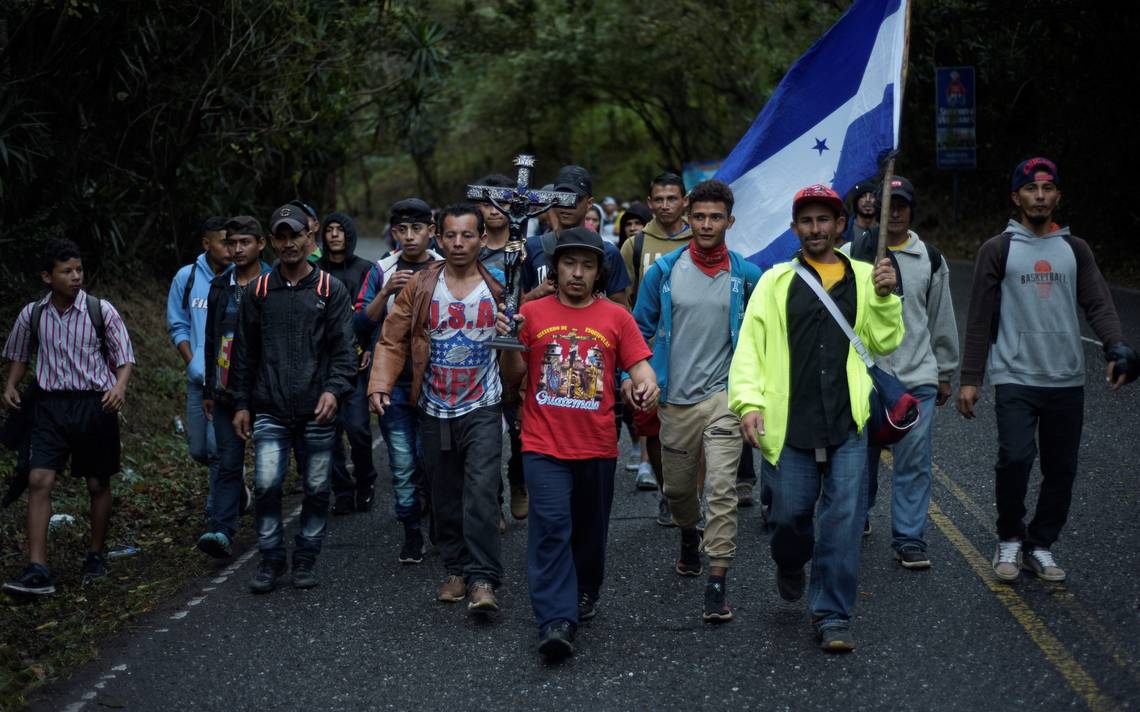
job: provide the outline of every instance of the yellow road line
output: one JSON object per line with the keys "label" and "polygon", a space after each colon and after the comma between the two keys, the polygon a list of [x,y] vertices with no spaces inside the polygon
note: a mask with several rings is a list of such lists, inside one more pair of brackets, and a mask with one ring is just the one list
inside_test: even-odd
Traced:
{"label": "yellow road line", "polygon": [[[1115,636],[1078,600],[1067,589],[1063,583],[1055,582],[1042,582],[1052,598],[1070,613],[1089,636],[1095,640],[1108,655],[1114,664],[1129,674],[1136,683],[1140,686],[1140,665],[1130,659],[1128,652]],[[936,464],[933,464],[933,472],[935,479],[953,495],[978,522],[988,529],[992,526],[993,518]]]}
{"label": "yellow road line", "polygon": [[982,582],[1025,630],[1028,636],[1063,677],[1071,689],[1082,698],[1090,710],[1099,712],[1119,709],[1115,701],[1103,694],[1095,681],[1058,638],[1050,632],[1044,622],[1012,587],[997,581],[993,575],[990,562],[972,544],[934,501],[930,502],[929,516],[964,558]]}

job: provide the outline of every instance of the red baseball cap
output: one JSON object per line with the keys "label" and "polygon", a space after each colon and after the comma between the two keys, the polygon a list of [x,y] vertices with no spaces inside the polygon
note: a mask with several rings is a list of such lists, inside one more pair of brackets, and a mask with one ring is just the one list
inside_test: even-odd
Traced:
{"label": "red baseball cap", "polygon": [[801,206],[811,203],[818,203],[826,205],[834,209],[839,216],[846,216],[846,208],[840,196],[833,190],[821,184],[816,184],[804,188],[796,193],[792,208],[793,218],[794,220]]}

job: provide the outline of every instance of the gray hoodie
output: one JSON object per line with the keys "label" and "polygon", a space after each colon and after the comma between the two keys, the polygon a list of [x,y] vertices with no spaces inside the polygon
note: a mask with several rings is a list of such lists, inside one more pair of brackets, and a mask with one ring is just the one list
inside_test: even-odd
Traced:
{"label": "gray hoodie", "polygon": [[[902,283],[903,318],[905,329],[903,341],[893,353],[875,358],[880,367],[893,373],[908,389],[950,381],[959,363],[959,346],[956,322],[950,288],[950,272],[948,262],[944,259],[932,278],[929,254],[923,242],[914,231],[909,231],[909,240],[900,248],[893,251]],[[850,255],[851,242],[839,249]]]}

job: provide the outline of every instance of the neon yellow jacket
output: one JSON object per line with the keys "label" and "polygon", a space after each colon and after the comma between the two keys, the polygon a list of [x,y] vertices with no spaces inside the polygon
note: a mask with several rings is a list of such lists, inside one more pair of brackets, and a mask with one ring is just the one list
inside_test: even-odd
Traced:
{"label": "neon yellow jacket", "polygon": [[[790,363],[786,308],[790,286],[796,275],[791,261],[774,266],[764,273],[753,293],[745,313],[742,329],[730,368],[728,390],[729,408],[741,417],[752,411],[761,411],[764,419],[764,434],[759,437],[764,458],[775,466],[783,448],[787,430],[790,384]],[[899,346],[904,334],[901,300],[895,294],[879,297],[873,286],[873,265],[859,261],[850,261],[843,253],[835,253],[853,269],[856,282],[857,306],[854,330],[870,351],[880,355],[889,354]],[[860,433],[870,414],[869,399],[872,387],[866,366],[852,346],[848,348],[846,371],[853,419]]]}

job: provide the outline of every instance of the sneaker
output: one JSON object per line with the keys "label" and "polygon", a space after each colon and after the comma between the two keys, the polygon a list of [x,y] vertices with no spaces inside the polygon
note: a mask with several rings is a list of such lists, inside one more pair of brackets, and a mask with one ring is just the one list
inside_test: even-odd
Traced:
{"label": "sneaker", "polygon": [[473,584],[470,588],[470,597],[467,607],[469,611],[484,613],[496,612],[499,611],[499,607],[492,584],[485,581],[480,581]]}
{"label": "sneaker", "polygon": [[231,542],[228,536],[221,532],[207,532],[198,538],[196,546],[199,550],[213,558],[229,558],[232,554],[232,549]]}
{"label": "sneaker", "polygon": [[872,526],[868,516],[865,520],[864,526],[862,532],[862,537],[869,537],[872,533]]}
{"label": "sneaker", "polygon": [[738,508],[749,508],[754,506],[753,489],[753,484],[748,482],[741,482],[736,485],[736,492],[738,500]]}
{"label": "sneaker", "polygon": [[675,572],[682,576],[698,576],[704,573],[699,553],[700,539],[698,531],[694,530],[682,530],[680,558],[675,563]]}
{"label": "sneaker", "polygon": [[668,499],[663,496],[659,497],[658,512],[656,519],[657,524],[664,527],[675,527],[676,525],[671,514],[669,506]]}
{"label": "sneaker", "polygon": [[638,472],[642,463],[639,455],[635,458],[628,461],[625,466],[625,470],[631,472]]}
{"label": "sneaker", "polygon": [[27,595],[32,596],[43,596],[54,594],[56,590],[53,578],[47,566],[31,562],[24,570],[20,577],[4,583],[2,589],[5,593],[15,596]]}
{"label": "sneaker", "polygon": [[517,520],[527,519],[529,508],[529,497],[525,486],[514,486],[512,485],[510,489],[510,510],[513,518]]}
{"label": "sneaker", "polygon": [[249,588],[252,593],[268,593],[276,589],[277,581],[286,571],[286,565],[284,561],[276,561],[268,560],[263,558],[259,564],[258,569],[250,583]]}
{"label": "sneaker", "polygon": [[706,583],[703,620],[707,622],[727,622],[733,618],[733,611],[726,599],[726,586],[724,582],[711,580]]}
{"label": "sneaker", "polygon": [[458,602],[463,600],[466,595],[466,586],[462,576],[454,575],[449,575],[439,589],[437,595],[437,600],[444,602]]}
{"label": "sneaker", "polygon": [[374,491],[374,487],[369,487],[364,490],[358,490],[355,495],[354,507],[356,512],[367,512],[371,511],[373,504],[375,495]]}
{"label": "sneaker", "polygon": [[249,487],[243,483],[239,498],[239,516],[247,514],[252,511],[254,502],[252,493]]}
{"label": "sneaker", "polygon": [[347,495],[336,495],[332,510],[332,514],[337,516],[351,514],[355,509],[355,497],[352,493]]}
{"label": "sneaker", "polygon": [[643,491],[652,491],[658,489],[658,484],[651,466],[648,462],[639,464],[635,481],[637,489]]}
{"label": "sneaker", "polygon": [[895,552],[895,557],[902,567],[906,569],[916,570],[927,569],[931,567],[931,562],[924,551],[914,547],[907,547]]}
{"label": "sneaker", "polygon": [[292,584],[294,588],[303,589],[315,588],[320,582],[315,574],[315,558],[308,556],[303,557],[295,557],[293,561],[292,572]]}
{"label": "sneaker", "polygon": [[544,656],[548,661],[555,661],[573,655],[574,651],[573,643],[575,636],[575,625],[569,621],[560,620],[552,623],[541,633],[538,648],[538,652]]}
{"label": "sneaker", "polygon": [[817,634],[820,649],[826,652],[835,653],[845,653],[853,651],[857,648],[850,634],[850,630],[847,626],[839,625],[834,625],[825,627],[819,630]]}
{"label": "sneaker", "polygon": [[1031,547],[1023,554],[1021,568],[1030,572],[1045,581],[1064,581],[1067,573],[1057,565],[1049,549],[1041,547]]}
{"label": "sneaker", "polygon": [[806,577],[805,573],[802,567],[797,570],[787,571],[777,568],[776,582],[779,594],[782,599],[790,602],[799,600],[802,596],[804,592]]}
{"label": "sneaker", "polygon": [[592,595],[586,592],[580,592],[578,602],[578,616],[579,622],[587,621],[595,617],[597,605],[597,599]]}
{"label": "sneaker", "polygon": [[1022,565],[1022,542],[1017,539],[998,541],[992,562],[993,571],[999,580],[1009,582],[1017,579]]}
{"label": "sneaker", "polygon": [[89,551],[82,567],[82,582],[85,587],[105,578],[108,574],[104,557],[102,553]]}
{"label": "sneaker", "polygon": [[402,564],[418,564],[423,562],[423,555],[424,543],[422,531],[419,527],[411,528],[406,526],[405,531],[405,536],[403,545],[398,556],[398,562]]}

